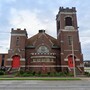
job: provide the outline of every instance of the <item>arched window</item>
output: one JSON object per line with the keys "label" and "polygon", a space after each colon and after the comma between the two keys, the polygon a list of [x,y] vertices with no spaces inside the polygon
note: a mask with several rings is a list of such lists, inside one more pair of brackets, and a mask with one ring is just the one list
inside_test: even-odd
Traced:
{"label": "arched window", "polygon": [[65,26],[72,26],[72,18],[70,17],[66,17],[65,20]]}
{"label": "arched window", "polygon": [[49,49],[45,46],[41,46],[37,49],[37,53],[49,53]]}
{"label": "arched window", "polygon": [[68,44],[71,45],[72,45],[72,36],[68,36]]}
{"label": "arched window", "polygon": [[19,44],[19,37],[16,37],[16,46],[20,45]]}

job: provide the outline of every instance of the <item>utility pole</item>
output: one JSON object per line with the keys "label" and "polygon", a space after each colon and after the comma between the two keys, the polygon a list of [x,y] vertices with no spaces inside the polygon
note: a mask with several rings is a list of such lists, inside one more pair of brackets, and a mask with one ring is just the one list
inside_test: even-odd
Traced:
{"label": "utility pole", "polygon": [[74,77],[76,77],[76,73],[75,66],[74,54],[74,50],[73,43],[73,37],[72,39],[72,53],[73,65],[73,69]]}

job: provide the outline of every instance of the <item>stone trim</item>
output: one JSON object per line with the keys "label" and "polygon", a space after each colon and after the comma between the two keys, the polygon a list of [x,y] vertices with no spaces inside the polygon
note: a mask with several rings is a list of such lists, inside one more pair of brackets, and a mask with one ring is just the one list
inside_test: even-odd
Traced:
{"label": "stone trim", "polygon": [[6,65],[6,67],[11,67],[11,65]]}
{"label": "stone trim", "polygon": [[76,61],[80,61],[80,59],[76,59]]}
{"label": "stone trim", "polygon": [[25,58],[20,58],[20,61],[25,61]]}
{"label": "stone trim", "polygon": [[[63,50],[66,51],[73,51],[71,50]],[[76,51],[80,51],[78,50],[73,50]]]}
{"label": "stone trim", "polygon": [[73,26],[65,26],[65,30],[75,30]]}
{"label": "stone trim", "polygon": [[79,30],[74,29],[74,30],[62,29],[61,30],[61,31],[65,31],[68,32],[66,31],[71,32],[77,32]]}
{"label": "stone trim", "polygon": [[27,65],[29,66],[25,66],[28,67],[68,67],[68,65]]}
{"label": "stone trim", "polygon": [[7,61],[12,61],[13,59],[12,58],[8,58]]}
{"label": "stone trim", "polygon": [[20,69],[22,67],[27,67],[24,65],[20,65]]}
{"label": "stone trim", "polygon": [[[65,57],[64,61],[68,61],[67,57],[66,59]],[[80,59],[76,59],[75,61],[80,61]]]}
{"label": "stone trim", "polygon": [[68,67],[68,65],[61,65],[61,67]]}
{"label": "stone trim", "polygon": [[68,61],[67,57],[66,59],[65,57],[64,61]]}
{"label": "stone trim", "polygon": [[54,56],[31,56],[31,58],[57,58]]}
{"label": "stone trim", "polygon": [[[20,69],[22,67],[25,67],[25,65],[20,65]],[[6,67],[11,67],[11,65],[6,65]]]}
{"label": "stone trim", "polygon": [[[7,61],[12,61],[13,59],[12,58],[8,58]],[[25,61],[25,58],[20,58],[20,61]]]}
{"label": "stone trim", "polygon": [[29,66],[25,66],[28,67],[56,67],[56,65],[27,65]]}
{"label": "stone trim", "polygon": [[76,12],[60,12],[60,14],[76,14]]}
{"label": "stone trim", "polygon": [[26,34],[11,34],[11,36],[26,36]]}

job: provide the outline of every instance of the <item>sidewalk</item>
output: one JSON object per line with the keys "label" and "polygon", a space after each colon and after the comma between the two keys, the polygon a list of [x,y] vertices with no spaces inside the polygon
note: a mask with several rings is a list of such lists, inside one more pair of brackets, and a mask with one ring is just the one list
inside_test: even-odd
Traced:
{"label": "sidewalk", "polygon": [[82,80],[90,80],[90,77],[78,77]]}

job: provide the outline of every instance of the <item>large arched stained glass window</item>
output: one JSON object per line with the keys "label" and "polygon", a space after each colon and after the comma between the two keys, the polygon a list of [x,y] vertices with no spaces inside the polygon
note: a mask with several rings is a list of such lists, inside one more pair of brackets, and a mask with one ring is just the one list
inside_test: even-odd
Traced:
{"label": "large arched stained glass window", "polygon": [[48,47],[44,46],[40,46],[37,50],[37,53],[49,53],[49,51]]}

